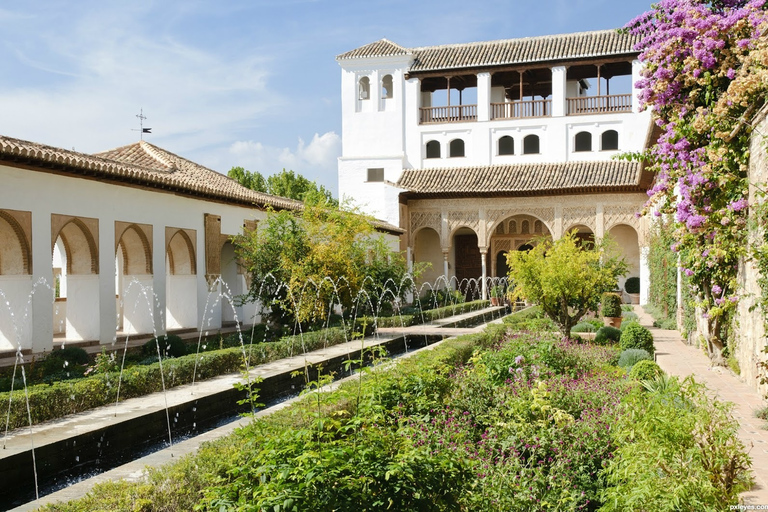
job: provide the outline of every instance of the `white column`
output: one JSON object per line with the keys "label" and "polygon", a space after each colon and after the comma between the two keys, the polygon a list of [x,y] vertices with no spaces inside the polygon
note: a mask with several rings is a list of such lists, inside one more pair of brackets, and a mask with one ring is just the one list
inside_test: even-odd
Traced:
{"label": "white column", "polygon": [[31,348],[33,352],[37,353],[51,350],[53,346],[53,290],[48,287],[54,288],[51,243],[51,215],[49,211],[36,211],[32,210],[32,297],[30,302],[32,319],[32,331]]}
{"label": "white column", "polygon": [[153,286],[154,297],[153,308],[153,317],[154,331],[158,336],[166,333],[166,311],[167,307],[166,278],[166,239],[165,228],[164,224],[157,224],[153,226],[153,246],[152,250]]}
{"label": "white column", "polygon": [[413,251],[411,247],[410,246],[406,248],[407,267],[409,272],[413,272]]}
{"label": "white column", "polygon": [[477,121],[489,121],[490,119],[491,82],[491,73],[487,72],[483,72],[477,74]]}
{"label": "white column", "polygon": [[650,276],[650,272],[648,260],[649,254],[649,247],[645,246],[640,248],[640,305],[644,305],[648,303],[649,296]]}
{"label": "white column", "polygon": [[564,66],[556,66],[551,69],[552,73],[552,117],[561,117],[566,115],[566,88],[567,68]]}
{"label": "white column", "polygon": [[99,316],[99,339],[101,344],[110,344],[114,342],[116,336],[117,316],[116,285],[116,260],[115,237],[115,224],[113,218],[100,218],[99,223],[99,295],[100,299]]}
{"label": "white column", "polygon": [[443,250],[443,256],[444,260],[443,265],[443,273],[445,277],[446,281],[446,288],[450,288],[449,283],[450,283],[450,279],[448,265],[448,257],[449,255],[447,250]]}
{"label": "white column", "polygon": [[486,259],[487,253],[487,247],[481,247],[480,250],[481,259],[482,277],[482,300],[487,300],[488,296],[487,269],[487,263]]}
{"label": "white column", "polygon": [[635,84],[641,79],[640,72],[642,68],[642,63],[638,60],[633,60],[632,65],[632,112],[640,112],[640,102],[638,98],[639,89],[637,89]]}

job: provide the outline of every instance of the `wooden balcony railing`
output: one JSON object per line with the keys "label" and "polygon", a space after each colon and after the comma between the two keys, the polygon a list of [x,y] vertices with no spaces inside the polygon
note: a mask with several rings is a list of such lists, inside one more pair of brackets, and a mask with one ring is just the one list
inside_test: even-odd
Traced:
{"label": "wooden balcony railing", "polygon": [[567,115],[576,115],[606,113],[613,113],[632,112],[632,94],[622,94],[620,95],[597,96],[573,98],[567,98]]}
{"label": "wooden balcony railing", "polygon": [[525,118],[546,117],[551,115],[551,100],[546,99],[540,100],[529,100],[500,103],[491,103],[491,119],[514,119]]}
{"label": "wooden balcony railing", "polygon": [[425,107],[420,108],[420,124],[473,121],[477,121],[477,105],[459,105],[455,106]]}

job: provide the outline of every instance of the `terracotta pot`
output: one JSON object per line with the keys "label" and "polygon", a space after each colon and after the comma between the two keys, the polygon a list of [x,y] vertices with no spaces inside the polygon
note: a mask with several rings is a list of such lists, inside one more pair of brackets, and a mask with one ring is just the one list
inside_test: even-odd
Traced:
{"label": "terracotta pot", "polygon": [[500,304],[500,298],[498,297],[492,297],[490,298],[491,306],[499,306]]}
{"label": "terracotta pot", "polygon": [[622,317],[604,317],[603,320],[604,320],[604,324],[605,326],[609,326],[617,328],[620,328],[620,326],[622,322]]}

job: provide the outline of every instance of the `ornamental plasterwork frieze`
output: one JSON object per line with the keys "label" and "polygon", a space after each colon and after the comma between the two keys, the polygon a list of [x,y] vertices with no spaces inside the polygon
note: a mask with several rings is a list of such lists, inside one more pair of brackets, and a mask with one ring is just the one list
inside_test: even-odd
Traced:
{"label": "ornamental plasterwork frieze", "polygon": [[639,234],[641,224],[640,219],[635,214],[642,209],[642,205],[613,205],[604,207],[604,225],[606,231],[618,224],[625,224],[634,227]]}
{"label": "ornamental plasterwork frieze", "polygon": [[466,210],[464,211],[449,211],[448,216],[448,229],[449,233],[453,233],[457,229],[461,227],[468,227],[477,233],[479,238],[481,238],[480,230],[479,211],[477,210]]}
{"label": "ornamental plasterwork frieze", "polygon": [[589,228],[594,232],[596,231],[596,208],[594,207],[567,207],[563,208],[563,217],[562,224],[564,229],[569,229],[576,225],[583,225]]}
{"label": "ornamental plasterwork frieze", "polygon": [[410,213],[410,233],[416,233],[420,228],[428,227],[434,229],[439,235],[441,232],[441,213],[438,211],[421,211],[413,212]]}

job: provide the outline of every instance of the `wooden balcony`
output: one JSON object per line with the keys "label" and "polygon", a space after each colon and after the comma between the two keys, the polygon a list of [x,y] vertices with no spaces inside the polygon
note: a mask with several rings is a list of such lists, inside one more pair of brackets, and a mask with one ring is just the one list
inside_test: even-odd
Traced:
{"label": "wooden balcony", "polygon": [[529,100],[500,103],[491,103],[491,120],[502,119],[517,119],[528,118],[547,117],[551,115],[551,99],[543,99],[541,100]]}
{"label": "wooden balcony", "polygon": [[620,95],[612,95],[571,98],[566,98],[568,115],[579,115],[609,113],[632,113],[632,94],[622,94]]}
{"label": "wooden balcony", "polygon": [[468,122],[477,120],[477,105],[458,105],[456,106],[424,107],[420,108],[420,124],[448,123],[459,122]]}

